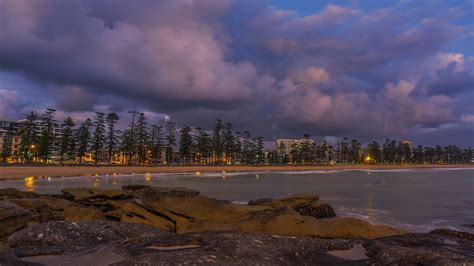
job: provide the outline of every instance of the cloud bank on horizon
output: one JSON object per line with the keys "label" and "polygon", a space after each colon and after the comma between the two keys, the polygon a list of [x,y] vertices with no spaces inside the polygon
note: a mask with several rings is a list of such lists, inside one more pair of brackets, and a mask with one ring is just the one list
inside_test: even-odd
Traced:
{"label": "cloud bank on horizon", "polygon": [[149,0],[128,1],[122,0],[82,0],[56,1],[0,0],[0,118],[16,118],[29,110],[39,110],[49,107],[58,108],[60,116],[71,115],[79,119],[89,115],[95,110],[117,112],[126,120],[126,110],[138,109],[147,113],[152,121],[168,116],[178,123],[211,127],[217,117],[232,122],[236,128],[265,136],[268,140],[285,136],[300,136],[305,133],[321,137],[356,137],[363,141],[391,137],[410,139],[427,144],[431,143],[469,145],[474,144],[474,67],[472,1],[414,1],[386,2],[385,6],[369,7],[352,3],[330,4],[308,11],[302,0],[295,1],[295,6],[290,8],[277,1],[250,0],[181,0],[171,1]]}

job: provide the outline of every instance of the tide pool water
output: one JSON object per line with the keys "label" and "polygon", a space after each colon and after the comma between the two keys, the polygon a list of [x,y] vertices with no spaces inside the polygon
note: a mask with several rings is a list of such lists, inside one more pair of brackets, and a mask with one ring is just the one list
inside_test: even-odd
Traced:
{"label": "tide pool water", "polygon": [[275,172],[212,173],[150,174],[94,176],[53,178],[49,177],[28,177],[21,179],[0,181],[0,188],[10,187],[42,193],[60,193],[61,189],[72,187],[92,187],[102,189],[117,188],[129,184],[144,184],[167,187],[185,187],[197,189],[203,195],[231,201],[240,204],[245,204],[250,200],[261,198],[276,198],[301,193],[318,193],[322,200],[329,202],[340,216],[351,216],[363,219],[373,223],[389,224],[417,232],[426,232],[438,227],[447,227],[474,233],[474,169],[391,169],[389,170],[333,170],[311,171]]}

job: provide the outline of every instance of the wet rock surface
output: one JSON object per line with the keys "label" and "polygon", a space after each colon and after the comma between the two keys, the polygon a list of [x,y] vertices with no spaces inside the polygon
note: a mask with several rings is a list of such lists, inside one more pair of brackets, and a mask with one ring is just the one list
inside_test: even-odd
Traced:
{"label": "wet rock surface", "polygon": [[106,265],[110,264],[121,265],[175,265],[179,264],[260,265],[285,265],[294,264],[317,265],[454,265],[469,265],[474,263],[474,242],[461,238],[436,234],[409,234],[372,240],[362,239],[317,239],[305,237],[293,237],[264,234],[249,234],[230,232],[209,232],[186,234],[177,234],[152,227],[138,224],[104,221],[81,222],[53,221],[34,226],[17,232],[8,239],[12,249],[0,256],[0,263],[7,265],[52,265],[79,264]]}

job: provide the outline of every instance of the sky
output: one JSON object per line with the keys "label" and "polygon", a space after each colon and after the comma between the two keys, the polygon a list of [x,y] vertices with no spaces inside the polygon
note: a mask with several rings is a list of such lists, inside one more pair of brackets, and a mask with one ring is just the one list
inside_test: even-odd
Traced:
{"label": "sky", "polygon": [[263,136],[268,142],[283,137],[299,137],[307,133],[317,140],[334,140],[344,137],[356,138],[363,142],[393,138],[413,141],[421,145],[450,144],[474,147],[474,1],[374,0],[354,1],[268,0],[70,0],[66,1],[44,0],[0,0],[0,119],[14,120],[31,110],[41,112],[46,108],[55,108],[59,119],[69,116],[79,120],[92,116],[94,111],[118,113],[124,124],[130,120],[129,110],[135,109],[144,112],[152,125],[170,119],[178,124],[211,128],[217,118],[231,122],[236,130],[248,130],[255,136]]}

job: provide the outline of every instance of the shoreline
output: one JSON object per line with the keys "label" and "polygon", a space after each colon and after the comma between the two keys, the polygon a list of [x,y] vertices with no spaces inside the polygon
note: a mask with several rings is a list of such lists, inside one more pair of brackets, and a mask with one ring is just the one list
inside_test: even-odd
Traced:
{"label": "shoreline", "polygon": [[333,166],[311,165],[293,165],[271,166],[99,166],[92,166],[88,165],[80,166],[75,165],[71,166],[0,166],[0,180],[25,178],[31,176],[67,177],[74,176],[107,175],[119,174],[172,173],[217,172],[260,172],[283,171],[299,171],[322,170],[367,170],[404,169],[463,168],[470,169],[474,168],[473,164],[436,165],[428,164],[419,165],[418,163],[413,165],[337,165]]}

